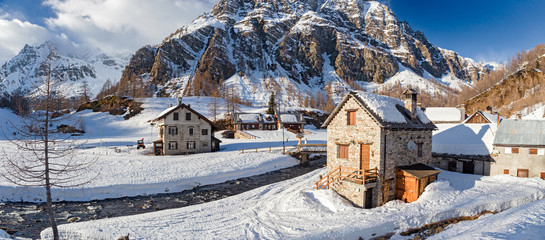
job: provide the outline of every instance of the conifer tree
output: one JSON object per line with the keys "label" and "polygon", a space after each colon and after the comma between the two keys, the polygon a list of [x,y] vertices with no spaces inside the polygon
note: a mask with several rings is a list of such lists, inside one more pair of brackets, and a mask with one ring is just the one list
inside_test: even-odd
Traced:
{"label": "conifer tree", "polygon": [[276,105],[275,101],[275,97],[274,93],[271,93],[270,100],[269,99],[267,114],[273,114],[275,113]]}

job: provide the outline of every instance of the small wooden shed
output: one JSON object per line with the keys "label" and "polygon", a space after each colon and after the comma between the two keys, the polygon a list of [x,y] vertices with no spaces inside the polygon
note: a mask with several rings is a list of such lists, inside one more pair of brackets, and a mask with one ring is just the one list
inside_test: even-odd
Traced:
{"label": "small wooden shed", "polygon": [[396,198],[404,201],[405,202],[411,202],[416,201],[419,197],[424,191],[425,187],[436,180],[437,180],[437,176],[441,171],[421,163],[411,165],[407,166],[397,167],[396,172]]}

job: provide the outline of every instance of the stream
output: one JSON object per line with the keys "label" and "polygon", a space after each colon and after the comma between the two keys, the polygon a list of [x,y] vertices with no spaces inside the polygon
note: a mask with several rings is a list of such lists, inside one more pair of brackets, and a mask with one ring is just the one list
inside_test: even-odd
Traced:
{"label": "stream", "polygon": [[[221,199],[248,191],[266,185],[297,177],[322,167],[326,165],[326,156],[321,156],[310,160],[308,166],[298,165],[266,173],[215,184],[199,186],[192,189],[173,193],[164,193],[152,195],[99,200],[87,202],[55,202],[57,224],[66,224],[73,221],[77,222],[147,213],[161,210],[185,207]],[[0,227],[14,237],[39,239],[41,231],[50,226],[44,203],[18,202],[1,202],[0,207]]]}

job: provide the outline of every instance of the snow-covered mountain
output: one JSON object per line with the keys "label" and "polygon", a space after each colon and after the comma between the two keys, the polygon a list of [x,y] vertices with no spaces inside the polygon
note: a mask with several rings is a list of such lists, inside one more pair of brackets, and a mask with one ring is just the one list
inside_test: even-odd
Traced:
{"label": "snow-covered mountain", "polygon": [[[235,87],[242,98],[257,103],[265,104],[271,92],[275,92],[287,104],[298,105],[308,96],[315,96],[320,92],[325,93],[325,88],[331,81],[332,91],[341,96],[351,86],[359,85],[371,89],[376,88],[389,81],[402,71],[404,76],[412,75],[411,79],[402,78],[407,82],[427,85],[432,80],[455,90],[480,79],[483,73],[490,70],[482,64],[460,56],[455,52],[439,48],[428,41],[422,32],[412,30],[407,22],[400,21],[388,7],[376,1],[340,0],[221,0],[212,10],[171,34],[161,44],[143,47],[135,53],[123,74],[121,81],[129,81],[136,78],[145,78],[158,96],[197,95],[209,95],[214,89]],[[428,91],[442,93],[440,87]]]}
{"label": "snow-covered mountain", "polygon": [[109,79],[113,83],[117,83],[121,76],[122,71],[128,62],[128,57],[116,57],[108,56],[100,51],[77,47],[57,46],[51,42],[47,42],[38,46],[33,46],[25,45],[23,49],[13,58],[1,66],[0,71],[0,93],[12,93],[18,90],[27,95],[31,95],[36,94],[36,89],[41,86],[41,79],[44,72],[40,69],[47,60],[50,52],[50,47],[58,57],[52,63],[54,70],[61,71],[65,79],[61,85],[60,89],[65,97],[79,96],[81,93],[81,87],[84,81],[88,82],[90,92],[89,95],[94,96],[99,92],[105,82]]}

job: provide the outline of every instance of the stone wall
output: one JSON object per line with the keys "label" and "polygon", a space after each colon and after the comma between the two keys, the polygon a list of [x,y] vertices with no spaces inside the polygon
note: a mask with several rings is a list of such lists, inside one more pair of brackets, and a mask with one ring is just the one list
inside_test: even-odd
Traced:
{"label": "stone wall", "polygon": [[[367,112],[358,104],[354,98],[350,98],[342,107],[340,111],[330,123],[327,129],[327,156],[328,160],[327,165],[328,173],[341,166],[360,169],[360,158],[361,144],[370,144],[370,168],[380,168],[381,154],[381,128],[379,124],[375,122]],[[334,184],[332,188],[357,206],[365,207],[365,192],[367,189],[364,185],[347,182],[340,184]],[[348,159],[342,159],[338,157],[339,144],[348,145],[349,149]],[[347,110],[356,110],[356,125],[347,125]],[[374,196],[372,207],[377,206],[377,200]]]}
{"label": "stone wall", "polygon": [[[384,187],[385,201],[387,201],[395,199],[395,181],[396,167],[412,165],[412,164],[421,163],[429,165],[432,163],[432,131],[430,130],[423,131],[407,130],[388,130],[384,133],[386,136],[386,140],[385,144],[386,148],[386,159],[385,170],[386,174],[385,177],[386,181]],[[422,144],[422,157],[418,157],[418,144]],[[407,147],[412,140],[417,146],[411,150]]]}

